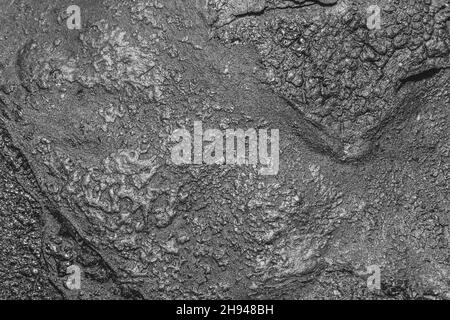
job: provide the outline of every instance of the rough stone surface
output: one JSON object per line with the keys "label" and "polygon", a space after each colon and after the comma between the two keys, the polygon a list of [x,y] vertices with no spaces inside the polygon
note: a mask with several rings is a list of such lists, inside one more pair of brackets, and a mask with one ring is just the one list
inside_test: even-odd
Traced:
{"label": "rough stone surface", "polygon": [[[450,211],[449,1],[373,1],[383,10],[380,30],[369,30],[366,25],[368,1],[200,0],[0,1],[0,298],[101,299],[249,298],[254,299],[450,299],[449,272]],[[169,135],[177,128],[190,128],[200,119],[207,128],[278,128],[280,132],[280,170],[277,176],[262,176],[251,166],[174,165],[170,161]],[[78,264],[83,270],[82,291],[65,288],[67,266]],[[372,264],[381,266],[381,290],[369,291],[363,271]],[[66,8],[76,3],[82,10],[82,29],[68,30]]]}

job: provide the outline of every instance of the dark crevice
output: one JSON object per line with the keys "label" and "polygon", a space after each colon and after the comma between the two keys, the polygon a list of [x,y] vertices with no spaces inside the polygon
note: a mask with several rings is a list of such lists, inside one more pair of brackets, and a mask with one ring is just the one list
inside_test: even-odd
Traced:
{"label": "dark crevice", "polygon": [[[376,127],[366,132],[362,138],[366,141],[368,147],[357,156],[348,158],[344,157],[343,148],[343,142],[339,139],[334,137],[321,125],[307,118],[305,114],[299,110],[297,106],[299,102],[294,101],[281,97],[300,115],[301,126],[295,128],[304,141],[312,150],[330,156],[335,162],[346,164],[355,164],[364,162],[371,158],[376,148],[376,143],[384,133],[389,128],[393,125],[403,122],[416,112],[420,105],[416,103],[418,96],[417,94],[403,96],[400,104],[402,107],[396,108],[389,112]],[[436,67],[427,70],[409,75],[401,80],[397,90],[398,93],[405,85],[411,83],[417,83],[431,79],[442,71],[450,68],[446,67],[440,68]],[[419,92],[423,92],[430,87],[426,86]]]}
{"label": "dark crevice", "polygon": [[399,92],[403,87],[409,83],[417,83],[417,82],[429,79],[438,74],[442,69],[443,68],[433,68],[414,74],[410,75],[405,78],[400,80],[400,83],[398,87],[397,92]]}

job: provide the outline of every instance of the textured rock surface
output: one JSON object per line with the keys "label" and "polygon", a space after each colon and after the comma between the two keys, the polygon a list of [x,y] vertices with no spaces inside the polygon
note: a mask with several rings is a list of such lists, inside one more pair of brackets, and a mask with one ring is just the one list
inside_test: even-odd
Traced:
{"label": "textured rock surface", "polygon": [[[0,298],[150,299],[155,298],[369,298],[450,298],[449,212],[450,146],[448,1],[376,1],[382,10],[381,30],[366,29],[367,1],[198,0],[78,1],[82,14],[82,29],[68,31],[66,9],[72,1],[0,1],[0,103],[1,133],[0,248],[12,246],[15,250],[1,251],[0,276]],[[280,173],[274,177],[260,176],[254,168],[242,166],[171,165],[169,135],[179,127],[191,128],[198,119],[208,128],[280,128]],[[381,291],[369,291],[362,271],[369,265],[379,265],[383,274]],[[66,267],[72,264],[80,265],[83,271],[81,292],[64,287]]]}
{"label": "textured rock surface", "polygon": [[265,80],[304,116],[328,136],[320,142],[341,160],[353,160],[367,155],[372,148],[372,138],[383,129],[384,125],[405,108],[405,94],[410,98],[411,94],[422,95],[421,90],[401,90],[418,79],[429,77],[450,66],[449,51],[450,40],[446,22],[450,14],[445,4],[435,5],[427,1],[414,1],[405,6],[395,1],[379,2],[383,14],[381,30],[369,30],[366,25],[366,2],[342,2],[331,9],[321,11],[312,18],[305,10],[298,11],[292,10],[282,15],[275,13],[255,16],[246,14],[230,26],[218,32],[219,37],[230,43],[242,42],[255,44],[261,55],[260,59],[266,68]]}

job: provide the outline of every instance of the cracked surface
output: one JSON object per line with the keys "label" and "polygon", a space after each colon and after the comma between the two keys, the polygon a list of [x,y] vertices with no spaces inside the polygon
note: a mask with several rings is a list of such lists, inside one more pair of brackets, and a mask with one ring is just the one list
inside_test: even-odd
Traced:
{"label": "cracked surface", "polygon": [[[14,255],[2,251],[0,298],[146,299],[222,298],[431,299],[449,299],[449,151],[449,10],[447,1],[376,1],[382,10],[382,29],[370,31],[365,25],[367,3],[360,1],[199,1],[81,1],[83,29],[69,31],[65,25],[67,2],[17,0],[11,3],[0,0],[0,60],[1,176],[4,182],[0,190],[1,221],[0,242],[14,247]],[[176,128],[190,128],[200,119],[207,128],[280,128],[280,172],[276,177],[259,176],[254,168],[242,166],[171,165],[169,136]],[[374,263],[382,268],[382,289],[370,292],[361,271]],[[75,263],[83,269],[82,291],[67,290],[65,269]]]}
{"label": "cracked surface", "polygon": [[449,34],[446,24],[450,12],[444,3],[436,4],[429,1],[415,1],[405,7],[394,1],[379,2],[383,14],[381,30],[369,30],[366,25],[366,3],[340,1],[336,6],[324,9],[312,16],[301,9],[282,14],[274,12],[254,17],[250,4],[240,19],[218,30],[218,37],[228,43],[251,43],[256,45],[262,63],[266,69],[263,79],[327,137],[319,142],[340,160],[352,160],[364,157],[372,148],[371,143],[373,138],[383,127],[389,121],[405,108],[405,94],[409,98],[411,94],[422,95],[426,88],[415,90],[400,90],[414,78],[425,78],[449,67]]}

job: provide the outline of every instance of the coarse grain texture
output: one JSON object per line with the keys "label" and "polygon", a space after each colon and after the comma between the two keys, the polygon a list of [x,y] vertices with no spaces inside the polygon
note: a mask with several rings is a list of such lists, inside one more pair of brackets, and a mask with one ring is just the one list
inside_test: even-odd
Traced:
{"label": "coarse grain texture", "polygon": [[[366,27],[368,1],[203,0],[69,1],[0,0],[0,255],[0,298],[12,299],[247,299],[450,299],[449,273],[450,205],[449,2],[376,0],[382,12],[381,29],[370,30]],[[204,128],[280,129],[280,169],[277,176],[261,176],[252,166],[191,165],[177,166],[170,162],[170,135],[176,128],[192,129],[194,121],[202,121]],[[67,267],[74,264],[83,269],[82,290],[69,290],[65,285]],[[380,265],[382,275],[381,290],[368,290],[364,270],[371,265]],[[82,9],[82,27],[78,30],[68,30],[66,8],[74,3]]]}

